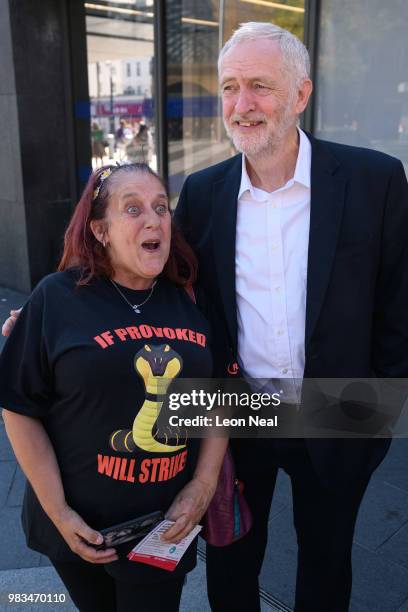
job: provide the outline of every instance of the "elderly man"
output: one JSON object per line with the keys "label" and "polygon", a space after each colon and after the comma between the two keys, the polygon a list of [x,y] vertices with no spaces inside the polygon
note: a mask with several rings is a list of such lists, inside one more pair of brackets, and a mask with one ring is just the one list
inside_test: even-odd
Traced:
{"label": "elderly man", "polygon": [[[232,355],[246,375],[256,379],[370,377],[406,377],[408,373],[408,187],[401,162],[381,153],[317,140],[297,128],[298,116],[306,107],[312,90],[307,49],[293,34],[269,23],[246,23],[235,32],[220,53],[219,72],[225,127],[240,155],[190,176],[184,184],[176,216],[199,257],[201,282],[219,310],[229,334]],[[237,465],[255,520],[248,536],[226,548],[207,547],[209,597],[213,612],[255,612],[259,611],[258,577],[266,548],[268,515],[278,468],[283,468],[292,479],[293,513],[299,548],[295,612],[347,612],[352,584],[351,563],[352,538],[358,509],[372,473],[386,455],[388,440],[257,439],[231,441]]]}

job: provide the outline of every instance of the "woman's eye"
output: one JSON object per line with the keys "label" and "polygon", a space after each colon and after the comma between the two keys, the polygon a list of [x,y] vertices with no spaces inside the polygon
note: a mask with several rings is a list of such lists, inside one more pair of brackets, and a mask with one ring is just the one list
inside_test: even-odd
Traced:
{"label": "woman's eye", "polygon": [[132,205],[127,207],[127,211],[129,214],[136,215],[140,213],[140,211],[139,207],[135,205]]}
{"label": "woman's eye", "polygon": [[163,204],[161,204],[157,206],[156,209],[155,209],[158,214],[163,215],[167,213],[168,212],[168,208],[167,205]]}

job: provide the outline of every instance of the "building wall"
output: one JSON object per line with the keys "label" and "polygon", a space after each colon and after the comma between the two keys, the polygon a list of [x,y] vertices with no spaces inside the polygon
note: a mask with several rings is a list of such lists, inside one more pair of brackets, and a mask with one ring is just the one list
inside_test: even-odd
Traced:
{"label": "building wall", "polygon": [[0,2],[0,9],[0,89],[0,241],[0,284],[25,291],[30,290],[30,273],[28,263],[28,256],[26,223],[22,177],[19,121],[18,117],[16,85],[14,76],[13,53],[8,2]]}
{"label": "building wall", "polygon": [[78,166],[74,114],[77,107],[82,108],[73,97],[71,49],[71,3],[67,0],[42,0],[41,6],[28,0],[8,0],[0,3],[1,16],[0,57],[7,59],[2,64],[4,72],[1,79],[0,174],[2,185],[0,204],[0,284],[23,291],[29,291],[44,276],[55,269],[61,253],[63,233],[77,197],[77,178]]}

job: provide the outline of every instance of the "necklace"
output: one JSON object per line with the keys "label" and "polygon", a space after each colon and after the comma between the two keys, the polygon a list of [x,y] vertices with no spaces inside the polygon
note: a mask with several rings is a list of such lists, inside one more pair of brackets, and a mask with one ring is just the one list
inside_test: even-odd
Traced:
{"label": "necklace", "polygon": [[111,279],[110,280],[111,282],[117,291],[125,301],[133,310],[136,314],[141,314],[141,312],[140,307],[147,303],[150,299],[152,295],[157,282],[157,280],[154,281],[152,285],[149,293],[147,297],[142,303],[138,304],[132,304],[126,297],[115,282]]}

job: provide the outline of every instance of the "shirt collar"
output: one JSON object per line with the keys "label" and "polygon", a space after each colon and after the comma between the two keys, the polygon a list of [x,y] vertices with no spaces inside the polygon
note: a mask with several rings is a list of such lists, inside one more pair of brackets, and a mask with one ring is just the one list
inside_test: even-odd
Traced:
{"label": "shirt collar", "polygon": [[[299,150],[294,175],[286,184],[282,189],[296,182],[309,189],[311,185],[311,144],[305,133],[298,127],[299,139]],[[257,200],[258,198],[247,172],[244,153],[242,156],[242,160],[241,181],[238,196],[238,201],[246,191],[250,192],[251,197]]]}

